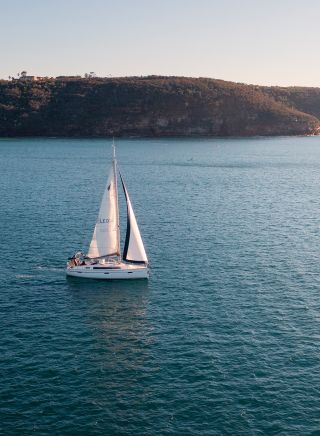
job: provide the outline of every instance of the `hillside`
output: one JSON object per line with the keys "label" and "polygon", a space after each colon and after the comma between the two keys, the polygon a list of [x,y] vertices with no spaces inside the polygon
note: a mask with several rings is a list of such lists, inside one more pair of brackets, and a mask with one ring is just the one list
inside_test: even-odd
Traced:
{"label": "hillside", "polygon": [[320,127],[320,88],[296,88],[262,87],[202,78],[165,77],[151,76],[149,77],[70,79],[50,79],[32,82],[24,81],[0,81],[0,136],[63,136],[70,137],[137,136],[145,137],[178,136],[239,136],[262,135],[301,135],[317,133]]}

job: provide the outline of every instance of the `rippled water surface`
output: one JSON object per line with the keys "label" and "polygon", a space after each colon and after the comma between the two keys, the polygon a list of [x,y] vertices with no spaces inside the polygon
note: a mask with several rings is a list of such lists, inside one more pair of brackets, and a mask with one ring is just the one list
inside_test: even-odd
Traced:
{"label": "rippled water surface", "polygon": [[160,140],[118,140],[118,156],[152,265],[150,281],[106,282],[67,280],[64,273],[65,260],[78,248],[87,249],[105,183],[111,154],[110,141],[43,139],[0,140],[0,243],[2,254],[0,269],[0,434],[109,434],[147,435],[164,434],[195,435],[320,434],[320,289],[319,270],[320,234],[320,138],[311,138]]}

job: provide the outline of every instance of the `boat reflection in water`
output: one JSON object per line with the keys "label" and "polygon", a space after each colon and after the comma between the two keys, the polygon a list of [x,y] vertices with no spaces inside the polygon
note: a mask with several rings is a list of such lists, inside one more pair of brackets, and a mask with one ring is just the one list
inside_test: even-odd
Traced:
{"label": "boat reflection in water", "polygon": [[82,318],[81,322],[87,324],[87,337],[83,338],[88,356],[88,350],[90,357],[90,366],[95,365],[106,377],[105,383],[110,385],[110,377],[115,377],[111,383],[121,383],[117,378],[126,378],[128,383],[134,382],[137,376],[137,371],[143,373],[148,365],[150,347],[153,342],[152,333],[153,329],[149,322],[147,311],[149,302],[148,281],[109,281],[83,280],[70,277],[67,283],[72,296],[73,304],[77,306],[77,310]]}

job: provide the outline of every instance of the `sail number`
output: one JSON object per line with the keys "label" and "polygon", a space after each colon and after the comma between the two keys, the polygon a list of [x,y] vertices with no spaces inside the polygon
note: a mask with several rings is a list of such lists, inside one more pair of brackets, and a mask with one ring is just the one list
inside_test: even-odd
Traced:
{"label": "sail number", "polygon": [[107,218],[100,218],[99,221],[100,224],[105,223],[107,223],[111,222],[111,219]]}

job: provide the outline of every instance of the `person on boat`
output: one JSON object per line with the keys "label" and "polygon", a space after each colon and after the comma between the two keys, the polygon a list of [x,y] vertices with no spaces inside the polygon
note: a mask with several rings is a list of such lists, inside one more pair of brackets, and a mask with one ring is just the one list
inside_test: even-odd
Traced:
{"label": "person on boat", "polygon": [[74,256],[70,258],[69,259],[69,266],[72,267],[76,266],[75,258]]}
{"label": "person on boat", "polygon": [[70,266],[73,267],[81,265],[85,265],[84,256],[85,255],[81,252],[77,252],[69,259],[70,263]]}

